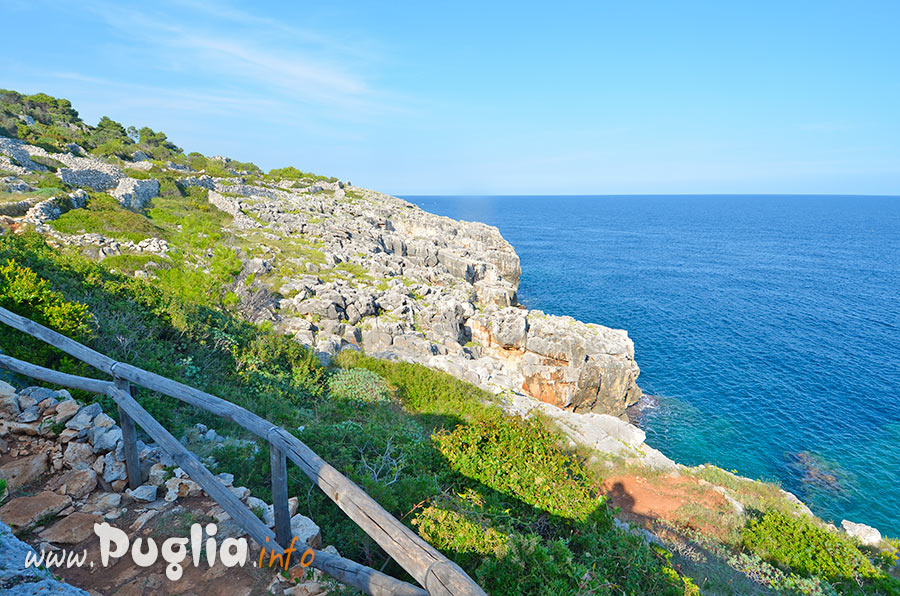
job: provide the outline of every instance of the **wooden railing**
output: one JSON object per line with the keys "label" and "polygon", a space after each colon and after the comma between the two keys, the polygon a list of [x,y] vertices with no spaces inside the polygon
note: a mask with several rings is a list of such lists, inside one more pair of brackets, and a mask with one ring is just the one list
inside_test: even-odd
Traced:
{"label": "wooden railing", "polygon": [[[291,460],[390,556],[425,589],[417,587],[357,563],[323,551],[316,551],[312,565],[342,582],[374,596],[486,596],[484,591],[459,567],[392,516],[358,486],[327,463],[302,442],[283,429],[239,406],[210,394],[128,364],[118,362],[35,322],[0,307],[0,322],[41,340],[112,377],[112,381],[85,378],[55,371],[0,354],[0,367],[49,383],[110,396],[118,406],[123,439],[128,482],[132,490],[141,484],[135,424],[139,426],[259,544],[271,548],[288,547],[291,541],[286,461]],[[233,422],[269,443],[272,471],[271,476],[275,526],[274,533],[191,453],[137,402],[129,392],[132,383],[185,402]]]}

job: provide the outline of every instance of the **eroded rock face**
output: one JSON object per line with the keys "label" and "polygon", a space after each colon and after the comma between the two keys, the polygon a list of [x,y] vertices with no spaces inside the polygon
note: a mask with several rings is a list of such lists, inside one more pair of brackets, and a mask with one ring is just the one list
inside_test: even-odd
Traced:
{"label": "eroded rock face", "polygon": [[633,345],[626,332],[579,322],[569,317],[550,316],[538,311],[528,311],[510,307],[501,309],[489,309],[470,318],[468,324],[472,339],[483,347],[483,352],[503,362],[508,373],[521,382],[521,391],[530,396],[562,408],[582,412],[620,413],[629,405],[637,401],[641,394],[636,382],[639,370],[634,358]]}
{"label": "eroded rock face", "polygon": [[[316,350],[324,360],[341,349],[360,349],[377,356],[418,362],[446,371],[489,390],[518,392],[568,410],[620,414],[640,396],[633,345],[626,333],[518,307],[517,288],[521,271],[517,254],[494,227],[432,215],[405,201],[372,191],[321,182],[297,189],[295,184],[255,185],[218,180],[209,195],[211,204],[231,215],[234,233],[265,248],[263,256],[248,257],[235,291],[243,314],[253,322],[271,321],[277,328]],[[267,290],[277,288],[281,298]]]}

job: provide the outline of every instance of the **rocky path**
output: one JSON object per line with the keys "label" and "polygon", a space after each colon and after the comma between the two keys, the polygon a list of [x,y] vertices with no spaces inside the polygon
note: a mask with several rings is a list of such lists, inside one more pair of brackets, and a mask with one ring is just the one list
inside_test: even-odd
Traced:
{"label": "rocky path", "polygon": [[[154,446],[141,445],[141,461],[146,483],[133,491],[125,488],[124,464],[121,455],[121,431],[97,404],[82,407],[63,391],[32,387],[18,391],[0,380],[0,476],[7,484],[0,499],[0,592],[21,595],[42,593],[51,577],[24,566],[28,547],[15,539],[19,537],[39,554],[84,561],[79,565],[52,567],[52,574],[90,594],[153,595],[248,595],[307,596],[327,594],[337,586],[314,570],[295,568],[293,578],[276,562],[264,556],[259,567],[260,548],[248,538],[249,552],[245,566],[224,566],[220,556],[213,565],[208,565],[206,547],[196,567],[190,554],[179,566],[183,575],[175,581],[168,578],[163,543],[170,537],[189,537],[193,523],[209,531],[208,524],[216,524],[216,545],[221,546],[226,538],[244,538],[242,530],[204,492]],[[143,538],[141,552],[148,553],[148,539],[153,538],[160,552],[155,563],[139,567],[128,552],[105,567],[101,559],[101,542],[94,525],[106,523],[124,532],[130,547]],[[291,499],[292,527],[300,545],[321,547],[320,529],[309,519],[296,513],[297,499]],[[268,522],[274,523],[271,506],[251,495],[247,488],[234,485],[230,474],[219,475],[223,483]],[[80,594],[79,590],[56,586],[63,593]]]}

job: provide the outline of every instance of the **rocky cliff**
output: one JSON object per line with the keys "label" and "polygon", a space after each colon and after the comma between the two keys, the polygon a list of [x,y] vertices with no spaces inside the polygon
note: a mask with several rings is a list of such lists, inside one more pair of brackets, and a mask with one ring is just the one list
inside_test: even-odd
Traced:
{"label": "rocky cliff", "polygon": [[[183,188],[204,188],[210,205],[232,216],[227,230],[244,266],[234,288],[242,313],[254,322],[269,321],[326,358],[343,349],[361,349],[381,357],[413,361],[437,368],[490,390],[525,395],[567,410],[623,415],[625,408],[639,398],[634,348],[626,332],[526,309],[516,302],[521,265],[514,250],[495,227],[433,215],[401,199],[338,182],[251,177],[234,170],[224,177],[214,177],[182,165],[155,166],[138,155],[135,162],[104,160],[88,157],[75,145],[66,153],[48,154],[44,149],[14,139],[1,139],[0,167],[20,175],[49,168],[41,163],[51,159],[59,164],[56,175],[68,185],[109,192],[125,209],[142,210],[160,192],[158,180],[129,178],[125,171],[168,170]],[[62,236],[46,224],[67,210],[85,206],[83,195],[52,198],[29,207],[24,218],[63,242],[97,246],[100,256],[169,250],[164,239],[147,239],[144,247],[95,235]],[[22,188],[22,180],[6,178],[8,188]],[[137,275],[154,275],[151,269]]]}

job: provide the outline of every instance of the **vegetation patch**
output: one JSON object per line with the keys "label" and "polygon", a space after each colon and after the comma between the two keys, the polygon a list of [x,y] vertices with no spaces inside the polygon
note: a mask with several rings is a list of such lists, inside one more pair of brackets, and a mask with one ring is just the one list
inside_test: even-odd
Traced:
{"label": "vegetation patch", "polygon": [[164,232],[145,216],[122,207],[114,197],[104,193],[91,193],[85,209],[72,209],[50,224],[56,231],[67,234],[97,233],[106,237],[137,242],[150,237],[165,237]]}
{"label": "vegetation patch", "polygon": [[329,376],[327,385],[330,395],[335,398],[361,402],[377,403],[390,401],[392,397],[391,392],[385,381],[377,373],[364,369],[339,369]]}
{"label": "vegetation patch", "polygon": [[900,594],[900,582],[889,578],[885,572],[877,568],[859,549],[849,537],[823,529],[806,516],[793,516],[774,510],[751,517],[742,533],[744,547],[752,553],[784,570],[807,576],[819,576],[841,586],[843,593],[866,593],[863,589],[868,584],[873,593]]}
{"label": "vegetation patch", "polygon": [[147,268],[151,264],[158,266],[164,263],[168,265],[169,261],[166,257],[160,255],[146,254],[120,254],[107,257],[101,261],[102,265],[109,269],[131,274],[138,270],[142,270]]}

